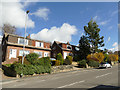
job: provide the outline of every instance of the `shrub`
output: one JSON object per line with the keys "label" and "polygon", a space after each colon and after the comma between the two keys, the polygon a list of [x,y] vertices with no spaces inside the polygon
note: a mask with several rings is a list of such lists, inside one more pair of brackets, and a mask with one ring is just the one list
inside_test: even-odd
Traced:
{"label": "shrub", "polygon": [[78,61],[78,66],[81,67],[86,67],[86,60],[82,59],[84,60]]}
{"label": "shrub", "polygon": [[47,66],[49,66],[51,61],[50,62],[50,58],[48,57],[43,57],[44,61],[44,65]]}
{"label": "shrub", "polygon": [[64,62],[66,65],[71,65],[72,63],[72,58],[73,60],[72,56],[67,56]]}
{"label": "shrub", "polygon": [[104,59],[104,57],[103,53],[100,52],[100,53],[89,54],[87,57],[87,60],[91,61],[89,60],[99,61],[100,64]]}
{"label": "shrub", "polygon": [[92,60],[88,62],[88,66],[94,67],[98,67],[99,66],[99,62],[97,61]]}
{"label": "shrub", "polygon": [[[27,60],[25,59],[27,58],[24,58],[24,62],[23,63],[28,65],[32,64]],[[22,56],[18,56],[18,63],[21,63],[22,65]],[[17,63],[16,61],[15,63]]]}
{"label": "shrub", "polygon": [[63,65],[64,60],[62,54],[60,53],[58,53],[56,57],[58,61],[59,60],[60,61],[60,65]]}
{"label": "shrub", "polygon": [[118,55],[112,54],[110,54],[109,57],[109,61],[118,61]]}
{"label": "shrub", "polygon": [[11,67],[12,64],[2,64],[7,67]]}
{"label": "shrub", "polygon": [[34,61],[38,59],[39,55],[35,53],[31,53],[27,55],[25,56],[27,57],[25,57],[27,61],[29,61],[32,65],[34,62]]}
{"label": "shrub", "polygon": [[59,66],[60,65],[60,61],[59,60],[55,60],[55,66]]}
{"label": "shrub", "polygon": [[104,54],[104,61],[107,62],[108,62],[109,55],[108,54]]}
{"label": "shrub", "polygon": [[33,65],[40,65],[44,66],[44,59],[43,58],[39,58],[38,60],[33,61]]}

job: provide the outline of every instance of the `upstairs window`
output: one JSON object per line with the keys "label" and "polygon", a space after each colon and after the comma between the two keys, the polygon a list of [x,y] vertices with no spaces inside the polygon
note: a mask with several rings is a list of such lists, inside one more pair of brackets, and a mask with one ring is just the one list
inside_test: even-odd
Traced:
{"label": "upstairs window", "polygon": [[72,49],[71,45],[67,45],[67,49]]}
{"label": "upstairs window", "polygon": [[74,48],[76,49],[74,50],[79,51],[79,48],[77,47]]}
{"label": "upstairs window", "polygon": [[36,47],[43,47],[44,46],[43,42],[37,42],[36,40]]}
{"label": "upstairs window", "polygon": [[[20,44],[24,45],[24,39],[22,38],[18,38],[18,44]],[[28,41],[29,40],[25,39],[25,45],[28,45]]]}

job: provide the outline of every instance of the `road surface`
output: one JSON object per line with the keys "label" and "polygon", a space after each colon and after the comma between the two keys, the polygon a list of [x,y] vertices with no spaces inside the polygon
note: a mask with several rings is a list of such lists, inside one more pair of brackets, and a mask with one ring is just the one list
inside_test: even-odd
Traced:
{"label": "road surface", "polygon": [[53,90],[63,88],[91,88],[108,87],[118,87],[118,73],[120,69],[118,69],[118,65],[116,65],[111,68],[103,69],[82,69],[80,70],[67,72],[54,74],[50,74],[41,76],[37,76],[33,77],[23,78],[18,81],[13,81],[12,83],[12,81],[8,83],[6,82],[2,84],[2,88],[51,88],[51,90]]}

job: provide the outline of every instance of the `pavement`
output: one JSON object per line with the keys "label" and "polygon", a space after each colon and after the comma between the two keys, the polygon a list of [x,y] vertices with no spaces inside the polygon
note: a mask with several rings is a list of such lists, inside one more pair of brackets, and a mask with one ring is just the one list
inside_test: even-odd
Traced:
{"label": "pavement", "polygon": [[110,88],[114,89],[114,90],[118,88],[118,73],[120,70],[119,68],[118,70],[118,65],[116,65],[111,68],[103,69],[83,69],[71,71],[58,73],[54,74],[50,74],[37,76],[23,78],[11,80],[9,81],[3,81],[2,86],[2,88],[48,88],[52,90],[56,89],[65,88],[85,88],[87,89],[102,88],[100,87],[105,88]]}

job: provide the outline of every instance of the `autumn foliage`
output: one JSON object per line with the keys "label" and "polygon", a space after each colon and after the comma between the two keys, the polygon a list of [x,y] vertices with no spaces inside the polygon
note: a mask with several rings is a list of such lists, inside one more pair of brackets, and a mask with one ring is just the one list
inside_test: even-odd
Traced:
{"label": "autumn foliage", "polygon": [[109,60],[112,61],[118,61],[118,55],[112,54],[109,55]]}
{"label": "autumn foliage", "polygon": [[90,60],[98,61],[100,64],[104,59],[104,54],[100,52],[100,53],[89,54],[87,57],[87,60],[92,61]]}

